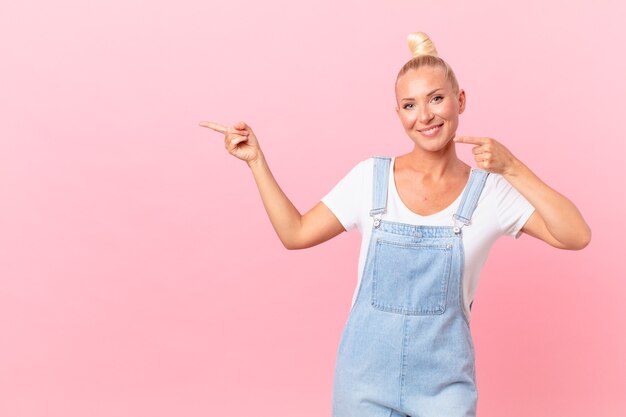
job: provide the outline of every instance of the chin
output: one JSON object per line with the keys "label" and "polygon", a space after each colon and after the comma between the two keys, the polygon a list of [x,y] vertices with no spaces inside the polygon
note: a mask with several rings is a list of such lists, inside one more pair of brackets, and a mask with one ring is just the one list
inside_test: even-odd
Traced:
{"label": "chin", "polygon": [[430,152],[438,152],[444,150],[448,147],[451,142],[451,138],[446,140],[437,140],[427,141],[419,140],[415,141],[416,146],[425,151]]}

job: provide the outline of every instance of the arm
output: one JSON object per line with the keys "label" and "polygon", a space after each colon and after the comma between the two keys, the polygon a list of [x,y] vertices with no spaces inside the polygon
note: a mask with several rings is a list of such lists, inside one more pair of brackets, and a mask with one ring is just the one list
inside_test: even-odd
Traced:
{"label": "arm", "polygon": [[543,182],[525,165],[516,159],[512,167],[503,174],[507,181],[521,193],[536,209],[522,229],[524,233],[540,239],[553,246],[561,249],[580,250],[587,246],[591,237],[591,231],[577,208],[571,201]]}
{"label": "arm", "polygon": [[344,231],[343,226],[331,211],[321,202],[317,203],[314,207],[302,216],[284,193],[274,178],[263,156],[259,159],[249,164],[253,174],[266,211],[275,230],[284,246],[288,249],[302,249],[314,246],[329,240]]}
{"label": "arm", "polygon": [[490,172],[499,173],[528,200],[535,210],[522,229],[522,232],[537,238],[557,248],[575,250],[580,250],[587,246],[591,238],[591,231],[578,209],[572,202],[539,179],[529,168],[516,158],[501,144],[492,138],[458,137],[453,140],[459,143],[470,143],[476,145],[473,150],[478,166]]}
{"label": "arm", "polygon": [[299,212],[284,193],[273,176],[251,128],[241,121],[231,129],[215,123],[203,122],[201,126],[207,127],[225,134],[225,148],[234,156],[247,162],[251,170],[270,221],[283,245],[288,249],[302,249],[317,245],[334,237],[344,231],[343,226],[331,211],[321,201],[304,215]]}

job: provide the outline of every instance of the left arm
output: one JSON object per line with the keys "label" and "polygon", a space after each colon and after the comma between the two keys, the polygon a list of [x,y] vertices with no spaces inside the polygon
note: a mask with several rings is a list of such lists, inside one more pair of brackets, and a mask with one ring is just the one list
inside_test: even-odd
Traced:
{"label": "left arm", "polygon": [[547,185],[505,147],[494,139],[481,137],[463,137],[455,137],[454,142],[474,144],[473,153],[478,167],[494,173],[500,174],[519,192],[524,196],[535,209],[535,211],[521,230],[525,233],[541,240],[557,248],[575,250],[580,250],[587,246],[591,238],[591,231],[578,209],[571,201]]}

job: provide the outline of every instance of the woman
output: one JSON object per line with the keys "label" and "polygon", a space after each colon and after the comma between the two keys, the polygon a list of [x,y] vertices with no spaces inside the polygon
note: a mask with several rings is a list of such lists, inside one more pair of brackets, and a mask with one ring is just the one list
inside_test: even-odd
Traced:
{"label": "woman", "polygon": [[[590,241],[590,229],[573,203],[548,186],[496,139],[481,137],[455,137],[459,116],[465,109],[466,97],[449,65],[439,57],[429,38],[423,32],[409,35],[409,43],[414,56],[399,72],[396,82],[397,113],[407,134],[414,144],[412,152],[394,158],[374,157],[360,162],[311,210],[302,216],[281,190],[271,173],[252,129],[241,121],[231,128],[208,122],[200,124],[225,134],[225,146],[229,153],[247,162],[252,171],[271,222],[284,246],[290,250],[314,246],[357,226],[363,237],[359,264],[359,281],[353,297],[351,310],[339,344],[333,387],[333,417],[414,416],[475,416],[477,399],[474,351],[469,325],[471,306],[480,271],[495,240],[505,234],[518,238],[524,232],[558,248],[579,250]],[[478,168],[474,170],[456,156],[456,143],[473,145],[473,152]]]}

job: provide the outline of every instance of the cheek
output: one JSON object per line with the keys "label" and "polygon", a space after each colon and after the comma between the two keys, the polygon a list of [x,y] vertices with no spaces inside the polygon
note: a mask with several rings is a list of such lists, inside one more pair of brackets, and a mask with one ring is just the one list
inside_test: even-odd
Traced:
{"label": "cheek", "polygon": [[444,107],[440,110],[439,114],[443,117],[450,120],[454,119],[458,117],[458,108],[453,105],[449,105]]}
{"label": "cheek", "polygon": [[400,119],[402,124],[405,129],[410,129],[415,123],[415,118],[414,114],[401,112],[400,115]]}

